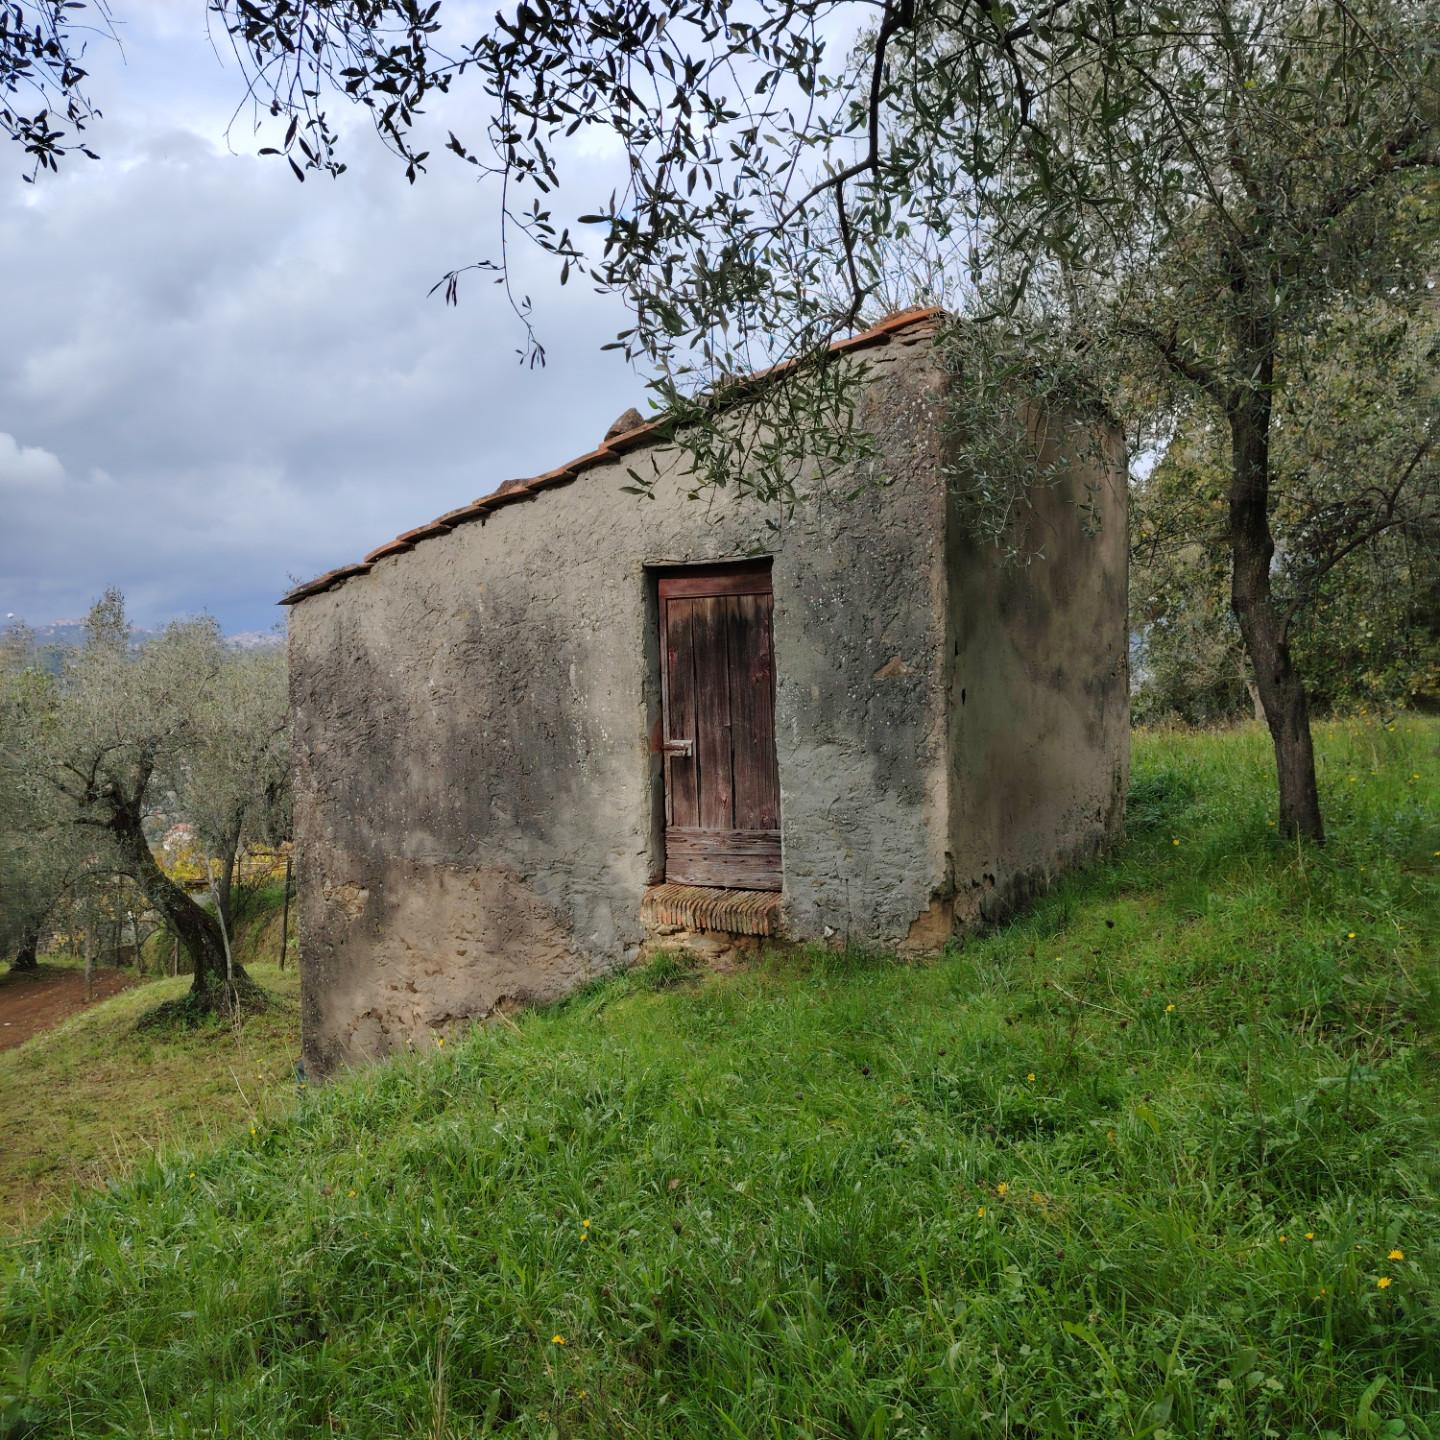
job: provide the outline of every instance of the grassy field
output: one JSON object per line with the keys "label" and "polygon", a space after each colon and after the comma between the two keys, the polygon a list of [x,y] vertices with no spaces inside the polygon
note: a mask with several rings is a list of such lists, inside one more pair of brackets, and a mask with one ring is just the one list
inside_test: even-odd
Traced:
{"label": "grassy field", "polygon": [[89,1197],[5,1249],[0,1329],[10,1364],[0,1388],[0,1436],[693,1437],[1440,1437],[1440,1229],[1436,939],[1440,932],[1439,725],[1322,726],[1320,741],[1331,845],[1315,854],[1275,840],[1266,742],[1257,732],[1138,738],[1128,844],[1013,924],[925,967],[852,954],[775,957],[736,977],[694,977],[665,959],[551,1009],[305,1095],[214,1148],[141,1161],[127,1182]]}
{"label": "grassy field", "polygon": [[[268,906],[241,935],[241,960],[276,999],[272,1009],[238,1029],[220,1024],[203,1031],[158,1033],[137,1027],[138,1020],[161,1002],[182,995],[190,984],[189,976],[149,980],[0,1056],[0,1231],[21,1227],[54,1209],[73,1189],[114,1181],[143,1158],[213,1141],[252,1121],[274,1117],[294,1100],[294,1067],[299,1051],[298,978],[293,965],[285,972],[255,957],[277,955],[279,916]],[[66,964],[66,957],[52,957],[46,964]]]}

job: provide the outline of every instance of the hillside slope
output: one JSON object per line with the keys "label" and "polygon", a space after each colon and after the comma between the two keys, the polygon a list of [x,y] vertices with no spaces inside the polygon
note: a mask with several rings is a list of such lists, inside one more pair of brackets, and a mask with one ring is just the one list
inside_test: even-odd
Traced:
{"label": "hillside slope", "polygon": [[[191,977],[149,978],[13,1049],[0,1052],[0,1232],[35,1221],[61,1203],[74,1187],[106,1183],[124,1174],[139,1158],[219,1139],[256,1118],[283,1114],[295,1100],[294,1066],[299,1053],[298,979],[293,964],[283,973],[277,966],[280,918],[278,889],[274,897],[264,895],[238,937],[237,955],[274,999],[271,1008],[238,1030],[220,1021],[200,1031],[142,1029],[137,1023],[159,1004],[185,994]],[[154,945],[152,971],[168,958],[168,946]]]}
{"label": "hillside slope", "polygon": [[0,1331],[11,1361],[0,1397],[0,1435],[275,1436],[1074,1437],[1440,1436],[1440,1231],[1436,960],[1438,725],[1327,726],[1319,737],[1333,842],[1319,855],[1275,842],[1263,736],[1147,736],[1137,743],[1130,841],[1015,924],[924,968],[855,955],[772,958],[741,976],[700,979],[663,960],[554,1008],[306,1094],[292,1113],[201,1155],[149,1163],[6,1251]]}

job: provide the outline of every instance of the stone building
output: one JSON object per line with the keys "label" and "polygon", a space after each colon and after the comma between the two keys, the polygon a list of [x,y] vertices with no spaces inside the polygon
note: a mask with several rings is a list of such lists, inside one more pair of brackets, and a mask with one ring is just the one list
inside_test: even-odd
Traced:
{"label": "stone building", "polygon": [[[1119,438],[1104,437],[1108,466],[1080,465],[1033,496],[1031,541],[1043,558],[1010,568],[965,531],[941,419],[950,378],[936,350],[939,311],[908,311],[840,344],[868,362],[860,420],[879,443],[881,484],[830,475],[790,511],[726,493],[687,499],[682,460],[655,425],[635,424],[573,462],[464,506],[289,594],[305,1057],[316,1072],[375,1055],[513,1003],[551,999],[634,959],[657,937],[723,948],[742,935],[932,951],[958,930],[995,917],[1118,833],[1128,768],[1125,475]],[[623,492],[639,459],[659,467],[653,500]],[[1074,502],[1086,494],[1102,520],[1097,531]]]}

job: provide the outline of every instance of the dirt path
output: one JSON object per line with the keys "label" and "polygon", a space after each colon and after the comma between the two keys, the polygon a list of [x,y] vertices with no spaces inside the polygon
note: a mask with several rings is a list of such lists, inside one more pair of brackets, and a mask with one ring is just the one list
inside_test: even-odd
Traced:
{"label": "dirt path", "polygon": [[0,975],[0,1051],[16,1047],[34,1035],[55,1026],[92,1003],[112,996],[135,982],[131,972],[110,968],[97,968],[93,975],[93,1001],[87,1002],[83,971],[42,964],[35,972],[11,972]]}

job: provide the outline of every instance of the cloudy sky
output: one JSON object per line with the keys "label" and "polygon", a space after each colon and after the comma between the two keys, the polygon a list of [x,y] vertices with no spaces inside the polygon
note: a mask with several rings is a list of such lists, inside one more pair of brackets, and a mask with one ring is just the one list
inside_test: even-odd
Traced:
{"label": "cloudy sky", "polygon": [[[621,410],[644,401],[643,381],[601,346],[625,323],[617,304],[556,280],[538,255],[522,267],[550,364],[532,372],[516,363],[523,332],[496,287],[472,277],[456,310],[426,292],[447,269],[493,251],[494,198],[441,155],[414,188],[365,130],[351,137],[346,176],[296,183],[283,162],[256,158],[244,124],[224,135],[239,92],[237,71],[221,66],[206,37],[204,0],[117,0],[125,53],[99,41],[90,50],[94,97],[106,113],[89,134],[101,161],[76,160],[34,186],[21,183],[22,155],[0,151],[0,611],[39,624],[79,615],[109,583],[121,586],[140,625],[206,610],[229,631],[270,628],[287,583],[355,559],[384,539],[484,493],[509,476],[535,474],[592,447]],[[438,120],[474,135],[480,119],[463,93]],[[608,191],[612,158],[597,153],[586,166],[597,191]]]}

